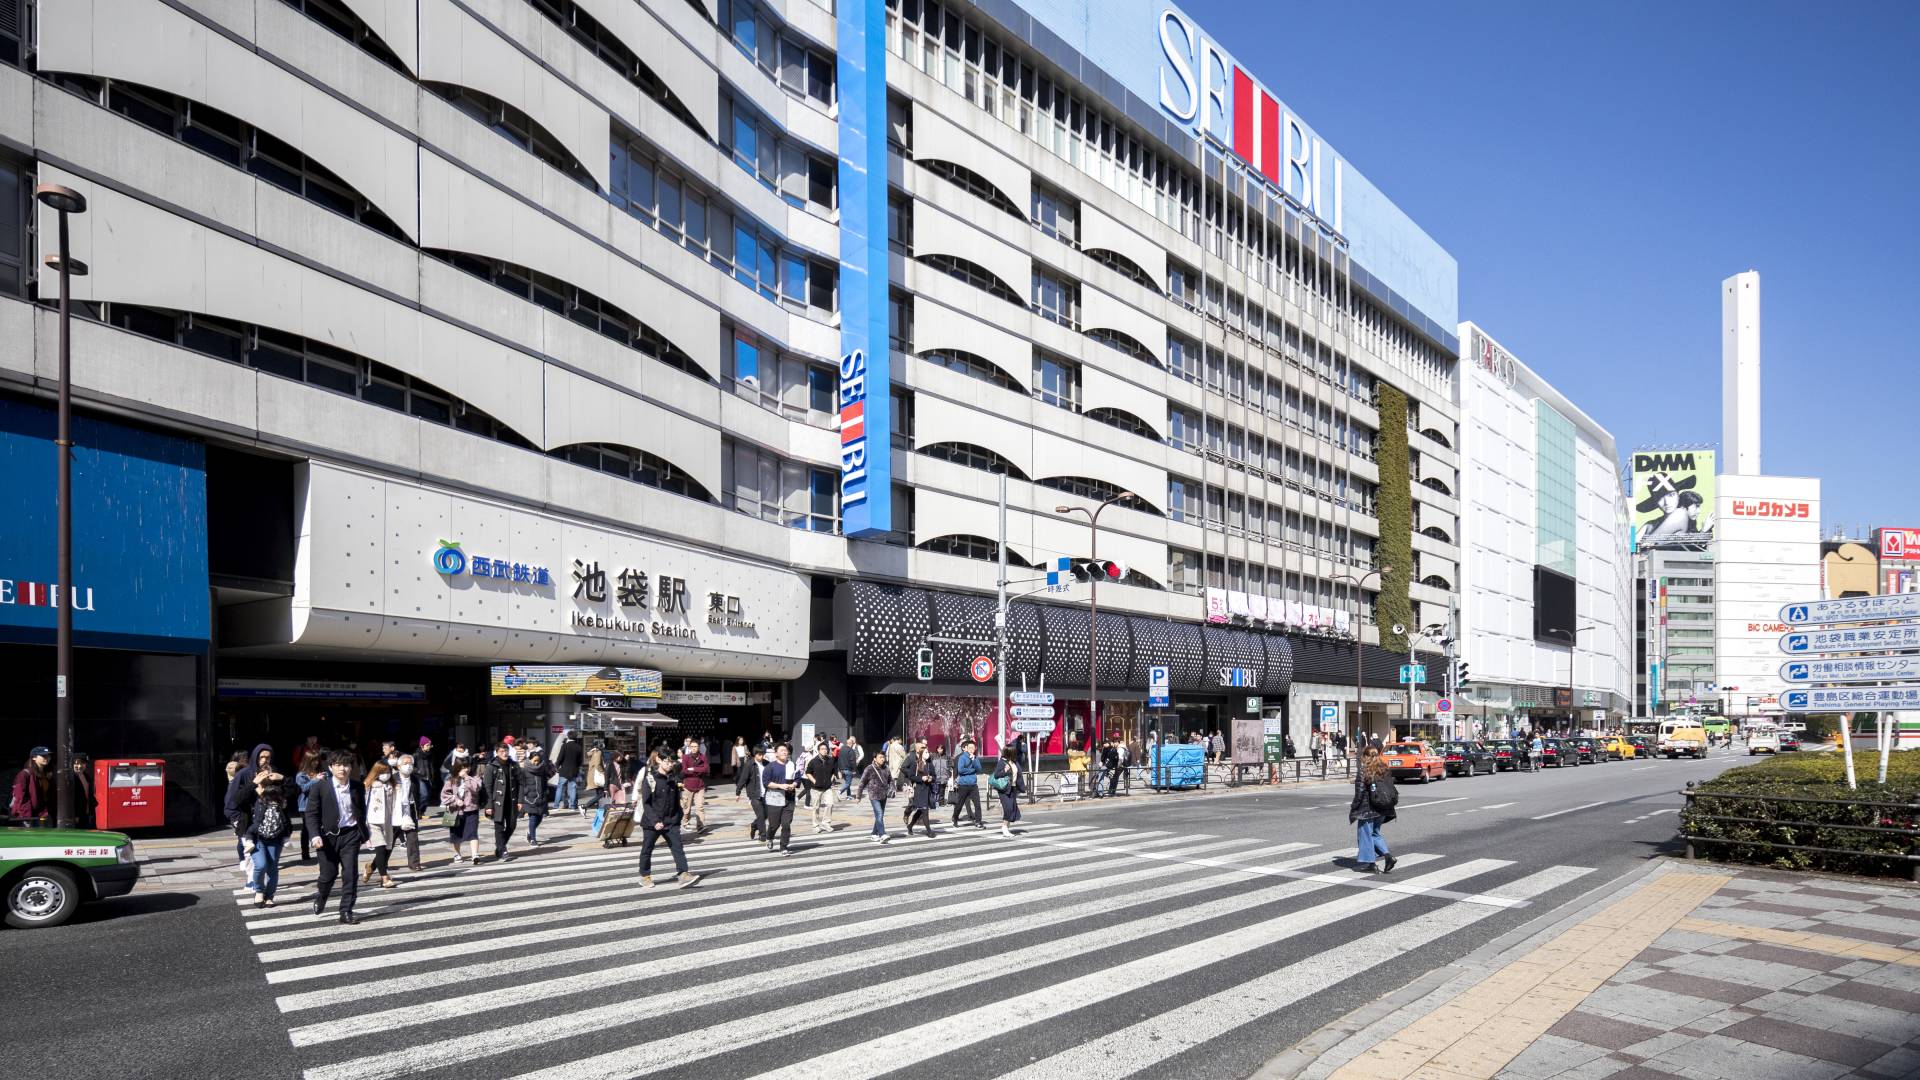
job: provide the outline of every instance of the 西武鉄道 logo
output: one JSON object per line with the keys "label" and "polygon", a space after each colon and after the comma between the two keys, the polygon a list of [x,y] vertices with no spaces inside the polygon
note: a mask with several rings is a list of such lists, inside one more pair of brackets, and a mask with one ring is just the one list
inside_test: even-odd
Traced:
{"label": "\u897f\u6b66\u9244\u9053 logo", "polygon": [[458,575],[466,570],[467,558],[460,548],[460,542],[441,539],[433,557],[433,563],[436,571],[443,575]]}

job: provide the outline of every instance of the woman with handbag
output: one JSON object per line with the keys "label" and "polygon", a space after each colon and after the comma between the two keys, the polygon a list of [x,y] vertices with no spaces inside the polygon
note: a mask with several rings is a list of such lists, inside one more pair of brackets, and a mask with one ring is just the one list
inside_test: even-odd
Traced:
{"label": "woman with handbag", "polygon": [[1397,802],[1397,789],[1378,747],[1367,746],[1354,782],[1354,792],[1348,820],[1356,825],[1357,847],[1356,868],[1365,872],[1391,872],[1396,862],[1380,832],[1380,826],[1394,819]]}
{"label": "woman with handbag", "polygon": [[989,785],[998,798],[1003,819],[1000,832],[1003,837],[1011,838],[1015,835],[1010,827],[1021,818],[1018,802],[1020,772],[1018,764],[1018,750],[1010,746],[1004,748],[1000,761],[989,781]]}
{"label": "woman with handbag", "polygon": [[884,823],[885,804],[893,793],[893,775],[886,766],[886,758],[882,755],[876,755],[868,759],[861,778],[861,794],[870,803],[874,820],[871,839],[883,845],[890,839]]}
{"label": "woman with handbag", "polygon": [[[478,860],[479,804],[481,785],[472,774],[472,758],[463,757],[453,761],[453,768],[441,792],[441,804],[455,853],[452,864],[474,863]],[[462,844],[469,845],[463,858]]]}
{"label": "woman with handbag", "polygon": [[537,830],[549,807],[549,781],[554,775],[553,767],[546,760],[543,750],[535,744],[529,748],[526,759],[520,771],[520,809],[527,822],[527,842],[530,847],[538,847]]}

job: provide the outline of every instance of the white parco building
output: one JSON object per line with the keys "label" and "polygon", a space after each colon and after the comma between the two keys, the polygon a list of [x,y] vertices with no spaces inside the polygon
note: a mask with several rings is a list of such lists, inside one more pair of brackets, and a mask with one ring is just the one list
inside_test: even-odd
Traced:
{"label": "white parco building", "polygon": [[1633,686],[1634,592],[1626,506],[1613,436],[1477,325],[1467,321],[1459,328],[1464,354],[1458,372],[1463,443],[1462,547],[1464,558],[1458,653],[1470,670],[1469,692],[1455,707],[1490,732],[1506,732],[1515,726],[1574,730],[1621,718],[1631,709]]}

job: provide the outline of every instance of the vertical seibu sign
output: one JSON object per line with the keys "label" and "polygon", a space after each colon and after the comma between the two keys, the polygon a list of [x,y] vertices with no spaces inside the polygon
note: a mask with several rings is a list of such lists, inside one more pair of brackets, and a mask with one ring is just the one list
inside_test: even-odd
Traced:
{"label": "vertical seibu sign", "polygon": [[885,0],[839,0],[837,7],[839,120],[837,169],[841,215],[840,276],[842,324],[839,390],[842,532],[851,538],[892,532],[890,353],[887,227],[887,149],[882,129],[886,116]]}

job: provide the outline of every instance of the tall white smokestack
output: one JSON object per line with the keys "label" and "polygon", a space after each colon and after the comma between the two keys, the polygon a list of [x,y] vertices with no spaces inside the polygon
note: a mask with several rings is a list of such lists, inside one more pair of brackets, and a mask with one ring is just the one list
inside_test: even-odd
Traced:
{"label": "tall white smokestack", "polygon": [[1744,475],[1761,475],[1760,294],[1760,276],[1755,269],[1726,278],[1722,283],[1723,359],[1723,426],[1721,471]]}

